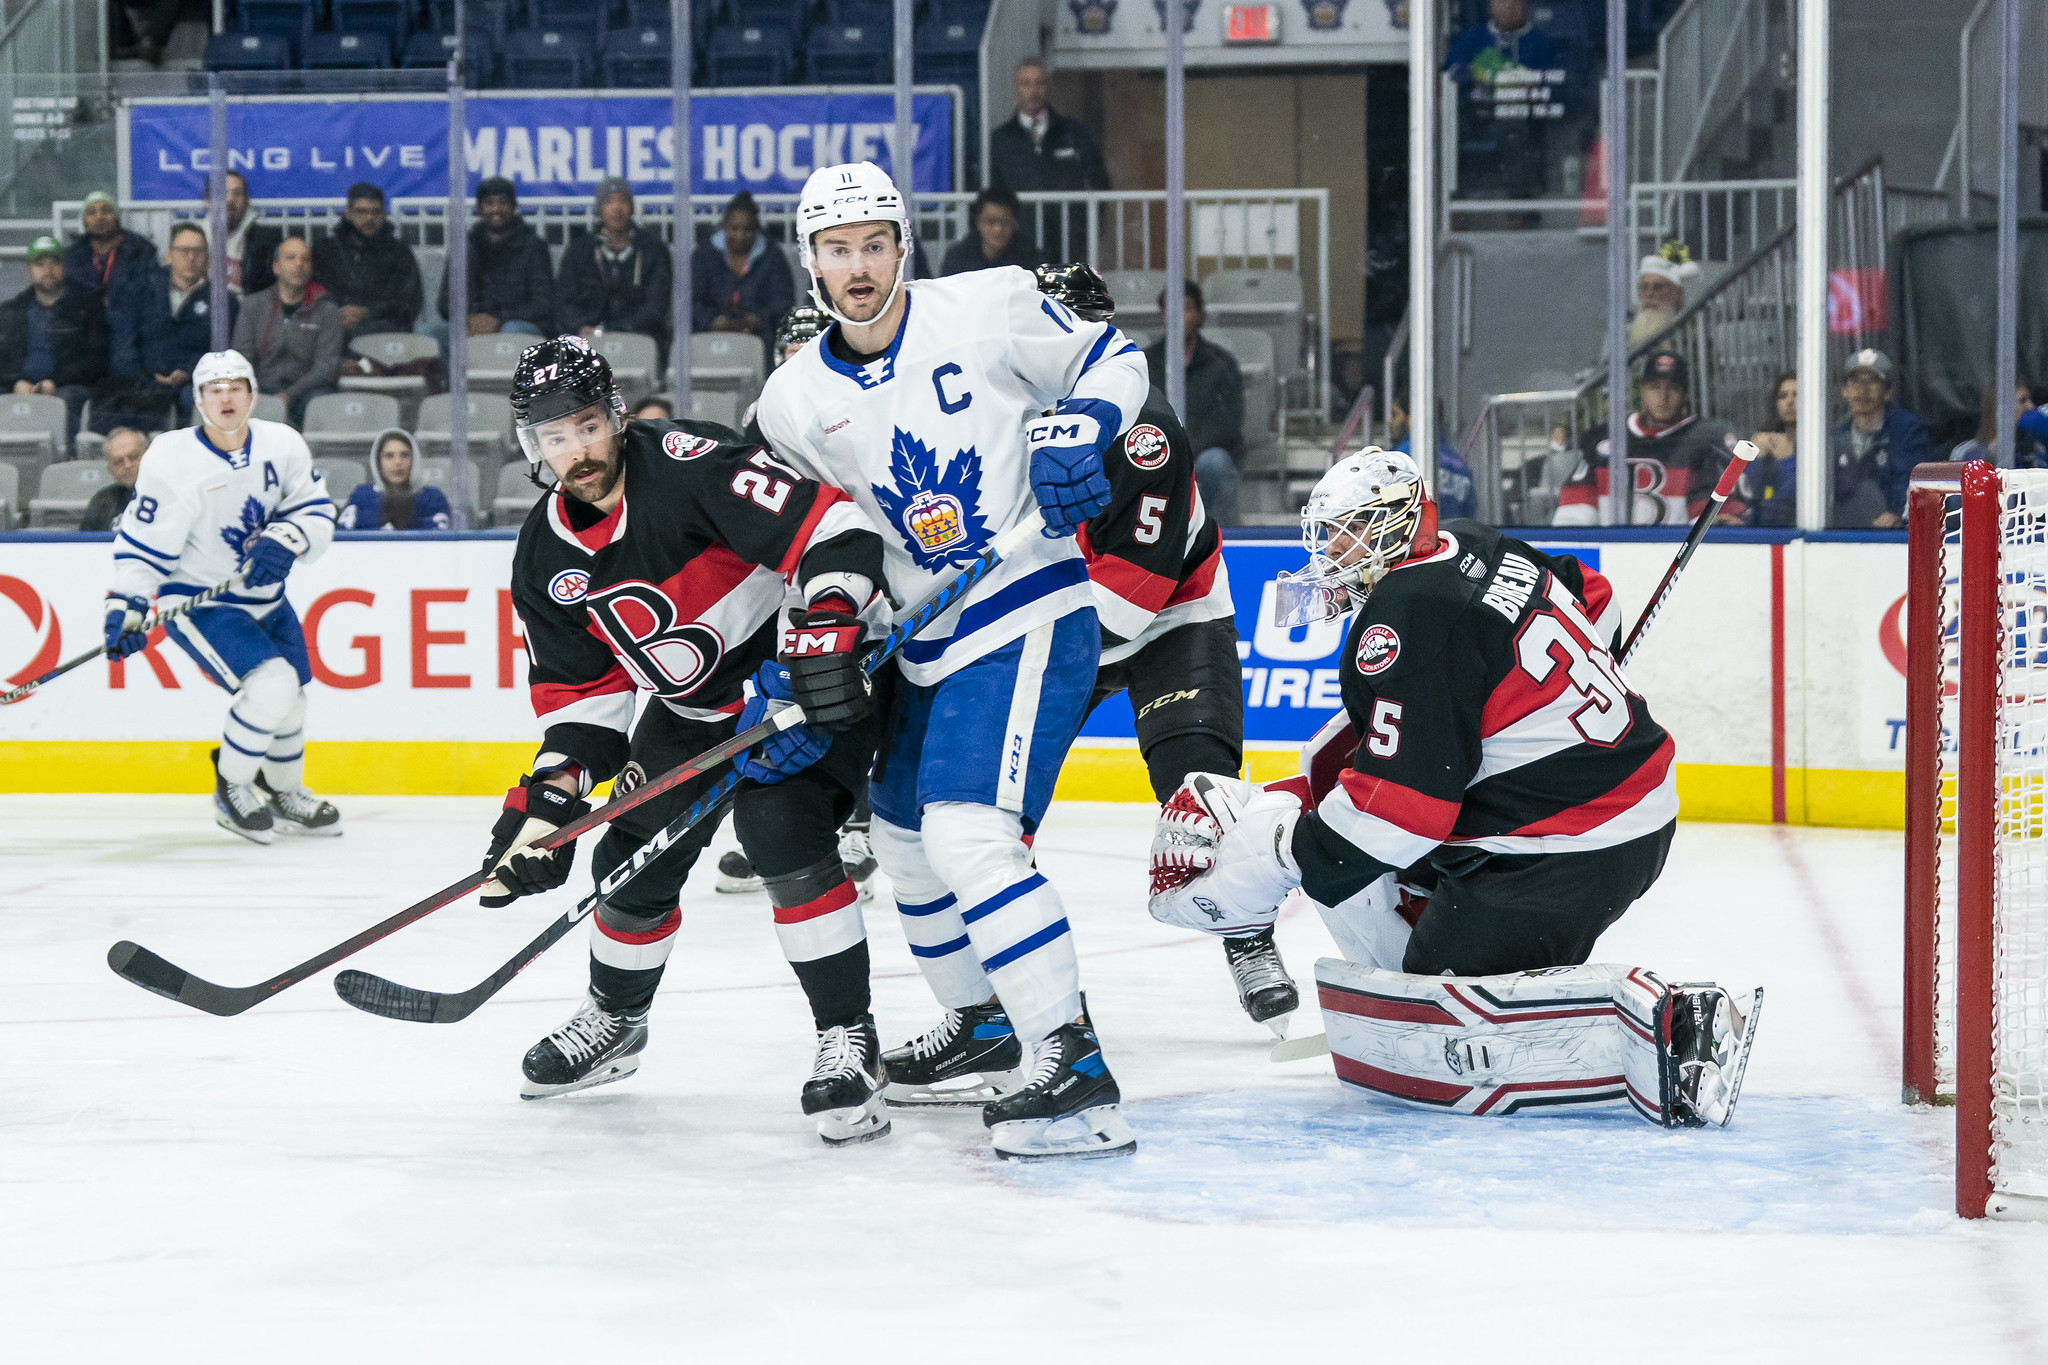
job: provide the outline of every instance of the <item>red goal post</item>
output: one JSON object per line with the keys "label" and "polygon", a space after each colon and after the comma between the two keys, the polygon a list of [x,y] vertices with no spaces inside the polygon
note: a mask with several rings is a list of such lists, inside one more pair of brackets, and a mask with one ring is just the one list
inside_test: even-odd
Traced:
{"label": "red goal post", "polygon": [[1963,1217],[2048,1218],[2048,471],[2004,471],[1978,461],[1916,467],[1908,496],[1907,690],[1903,1093],[1907,1102],[1955,1103],[1956,1208]]}

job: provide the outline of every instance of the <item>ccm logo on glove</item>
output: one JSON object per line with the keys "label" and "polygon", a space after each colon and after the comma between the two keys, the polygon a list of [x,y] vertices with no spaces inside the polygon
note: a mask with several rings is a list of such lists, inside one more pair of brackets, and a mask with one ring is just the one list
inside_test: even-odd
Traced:
{"label": "ccm logo on glove", "polygon": [[1084,413],[1058,413],[1032,421],[1027,427],[1027,440],[1031,446],[1082,446],[1094,448],[1101,444],[1101,424],[1093,417]]}

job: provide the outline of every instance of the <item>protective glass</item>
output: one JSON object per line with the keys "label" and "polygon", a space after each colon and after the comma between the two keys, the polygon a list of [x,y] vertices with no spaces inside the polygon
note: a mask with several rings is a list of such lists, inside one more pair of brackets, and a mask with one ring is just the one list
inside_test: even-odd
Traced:
{"label": "protective glass", "polygon": [[571,462],[587,448],[602,445],[623,431],[625,423],[623,416],[607,405],[594,404],[575,413],[517,427],[516,433],[521,448],[530,464]]}

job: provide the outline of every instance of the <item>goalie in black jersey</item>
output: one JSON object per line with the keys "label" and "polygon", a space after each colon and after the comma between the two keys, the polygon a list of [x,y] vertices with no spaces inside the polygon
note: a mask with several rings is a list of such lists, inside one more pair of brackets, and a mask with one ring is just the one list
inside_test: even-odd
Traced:
{"label": "goalie in black jersey", "polygon": [[[883,546],[861,512],[842,492],[804,478],[731,430],[709,423],[626,420],[607,361],[575,337],[534,346],[519,359],[512,397],[515,429],[530,463],[552,469],[558,483],[527,515],[514,555],[512,596],[524,630],[533,707],[547,729],[532,773],[510,792],[483,866],[497,879],[485,905],[562,886],[571,871],[573,844],[547,853],[530,845],[584,812],[592,784],[616,776],[624,788],[655,777],[760,720],[772,700],[795,700],[808,718],[744,758],[733,810],[740,839],[764,877],[781,945],[807,994],[817,1028],[817,1062],[801,1098],[827,1143],[862,1141],[887,1132],[859,897],[839,858],[836,833],[866,783],[877,736],[859,649],[879,606]],[[533,1047],[524,1060],[527,1098],[559,1094],[619,1079],[636,1069],[647,1039],[647,1012],[680,923],[677,893],[718,822],[709,818],[609,897],[592,919],[590,999],[568,1022]],[[722,775],[714,771],[619,817],[596,846],[593,869],[600,882]],[[636,724],[636,698],[651,693]]]}
{"label": "goalie in black jersey", "polygon": [[[1092,706],[1124,691],[1133,709],[1138,742],[1156,798],[1164,804],[1191,772],[1238,773],[1243,763],[1244,705],[1235,610],[1221,550],[1221,529],[1202,504],[1194,479],[1194,452],[1180,422],[1155,383],[1135,423],[1103,458],[1112,500],[1076,537],[1087,559],[1102,631],[1102,655]],[[1270,925],[1223,939],[1223,947],[1241,1005],[1250,1017],[1284,1036],[1286,1018],[1300,1004],[1297,987],[1281,961]],[[1116,310],[1101,276],[1084,263],[1041,265],[1035,272],[1041,290],[1089,321],[1108,322]]]}
{"label": "goalie in black jersey", "polygon": [[1337,1073],[1347,1083],[1420,1104],[1480,1115],[1589,1104],[1625,1104],[1666,1127],[1726,1123],[1733,1113],[1762,995],[1705,984],[1670,985],[1639,967],[1585,965],[1599,935],[1659,878],[1675,827],[1674,744],[1611,657],[1619,617],[1608,581],[1569,556],[1550,556],[1473,520],[1441,526],[1410,458],[1372,448],[1339,463],[1319,481],[1302,516],[1309,566],[1280,582],[1285,625],[1355,613],[1340,660],[1344,712],[1309,744],[1302,776],[1260,788],[1228,776],[1195,774],[1166,805],[1154,844],[1152,913],[1164,921],[1226,934],[1271,923],[1280,901],[1298,886],[1319,907],[1346,959],[1319,961],[1316,978]]}

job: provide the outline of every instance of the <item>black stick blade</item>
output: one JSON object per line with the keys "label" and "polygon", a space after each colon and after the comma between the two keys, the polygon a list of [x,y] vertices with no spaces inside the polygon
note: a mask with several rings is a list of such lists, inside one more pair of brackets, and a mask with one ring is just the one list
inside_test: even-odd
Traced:
{"label": "black stick blade", "polygon": [[401,985],[360,970],[350,969],[337,974],[334,983],[335,992],[344,1002],[356,1008],[382,1017],[413,1022],[436,1022],[436,994]]}
{"label": "black stick blade", "polygon": [[119,976],[144,989],[179,1002],[190,974],[133,941],[122,940],[109,948],[107,958],[109,967]]}

